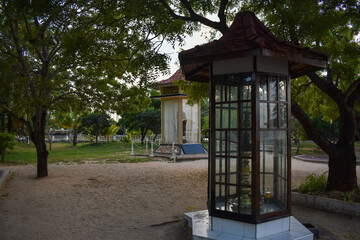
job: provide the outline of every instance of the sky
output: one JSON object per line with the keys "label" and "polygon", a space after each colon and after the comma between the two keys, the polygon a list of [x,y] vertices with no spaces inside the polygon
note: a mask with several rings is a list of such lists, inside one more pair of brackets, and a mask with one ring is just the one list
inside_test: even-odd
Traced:
{"label": "sky", "polygon": [[[178,53],[182,50],[180,49],[186,50],[190,49],[196,46],[197,45],[205,44],[205,43],[209,42],[209,40],[205,38],[210,36],[209,32],[210,32],[211,28],[204,25],[201,25],[201,30],[197,32],[196,32],[191,36],[188,35],[184,38],[185,42],[184,46],[180,48],[178,43],[175,47],[175,49],[169,44],[168,43],[164,43],[160,50],[162,53],[166,53],[170,56],[171,60],[169,67],[170,67],[170,74],[166,75],[163,76],[158,79],[158,81],[162,80],[167,79],[172,75],[178,70],[180,66],[178,58]],[[208,18],[215,21],[219,21],[216,15],[211,15],[209,16],[205,16]],[[217,40],[221,35],[222,34],[217,34]]]}

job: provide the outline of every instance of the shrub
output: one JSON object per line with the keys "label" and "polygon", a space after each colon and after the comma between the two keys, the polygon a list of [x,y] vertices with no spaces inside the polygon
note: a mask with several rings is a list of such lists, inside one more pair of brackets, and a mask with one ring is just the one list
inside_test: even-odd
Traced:
{"label": "shrub", "polygon": [[122,138],[121,141],[121,142],[128,143],[130,142],[130,138],[126,136]]}
{"label": "shrub", "polygon": [[342,193],[342,200],[345,201],[356,202],[360,203],[360,188],[358,188],[348,192]]}
{"label": "shrub", "polygon": [[15,145],[15,136],[11,134],[7,133],[0,133],[0,149],[1,159],[5,165],[5,154],[7,149],[13,149]]}
{"label": "shrub", "polygon": [[314,174],[307,176],[305,182],[300,185],[296,190],[297,190],[297,192],[308,194],[321,194],[325,192],[327,184],[327,172],[324,172],[322,175],[318,176]]}

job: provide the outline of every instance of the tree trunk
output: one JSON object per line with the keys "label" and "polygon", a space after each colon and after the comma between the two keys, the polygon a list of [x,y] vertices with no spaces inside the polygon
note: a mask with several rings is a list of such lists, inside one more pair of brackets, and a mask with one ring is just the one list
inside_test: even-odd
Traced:
{"label": "tree trunk", "polygon": [[300,140],[298,139],[296,139],[295,142],[297,146],[296,154],[299,154],[300,146]]}
{"label": "tree trunk", "polygon": [[28,129],[29,128],[30,137],[36,148],[37,152],[37,177],[40,178],[48,176],[48,167],[47,169],[48,157],[49,153],[46,148],[45,133],[47,110],[48,109],[41,107],[37,107],[36,111],[32,118],[33,128],[33,132],[29,125]]}
{"label": "tree trunk", "polygon": [[345,144],[337,143],[336,148],[339,154],[335,155],[329,155],[329,161],[328,165],[329,167],[327,189],[328,191],[333,190],[341,191],[343,192],[350,191],[357,188],[356,163],[356,158],[354,148],[354,143]]}
{"label": "tree trunk", "polygon": [[323,134],[316,129],[310,119],[294,100],[292,103],[292,113],[299,121],[303,126],[309,138],[315,142],[329,157],[329,162],[328,164],[329,168],[327,186],[327,191],[350,191],[357,188],[356,163],[356,159],[354,145],[356,125],[353,112],[340,110],[340,116],[339,120],[340,124],[340,128],[339,139],[337,143],[333,143]]}
{"label": "tree trunk", "polygon": [[0,131],[1,133],[5,133],[5,115],[4,113],[0,113]]}
{"label": "tree trunk", "polygon": [[76,146],[77,144],[77,132],[72,133],[74,134],[73,137],[73,146]]}
{"label": "tree trunk", "polygon": [[146,130],[141,130],[141,145],[145,144],[144,143],[144,138],[145,140],[147,130],[145,131]]}
{"label": "tree trunk", "polygon": [[98,141],[98,135],[95,135],[95,142],[97,145]]}
{"label": "tree trunk", "polygon": [[13,132],[12,119],[11,115],[8,114],[7,119],[7,131],[8,133],[12,133]]}
{"label": "tree trunk", "polygon": [[4,165],[5,165],[5,159],[6,147],[4,151],[1,151],[1,159]]}

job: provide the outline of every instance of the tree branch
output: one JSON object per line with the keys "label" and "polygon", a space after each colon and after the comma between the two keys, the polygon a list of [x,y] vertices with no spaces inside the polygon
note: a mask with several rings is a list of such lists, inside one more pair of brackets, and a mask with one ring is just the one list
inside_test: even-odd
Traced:
{"label": "tree branch", "polygon": [[219,18],[220,22],[222,22],[226,24],[226,19],[225,10],[228,3],[228,0],[221,0],[219,10],[217,15]]}
{"label": "tree branch", "polygon": [[360,78],[359,78],[351,84],[347,90],[345,94],[346,95],[346,99],[345,100],[347,104],[351,107],[354,107],[356,100],[359,99],[360,95]]}
{"label": "tree branch", "polygon": [[312,140],[325,152],[329,155],[333,155],[337,153],[332,143],[320,132],[317,129],[313,124],[311,120],[299,105],[294,101],[292,101],[291,108],[291,110],[292,114],[296,117],[303,127],[308,137]]}
{"label": "tree branch", "polygon": [[310,79],[318,88],[324,92],[332,99],[341,107],[343,107],[349,110],[352,110],[346,105],[345,101],[345,97],[344,94],[329,81],[325,81],[315,73],[310,73],[306,75],[310,78]]}
{"label": "tree branch", "polygon": [[[188,1],[186,0],[180,0],[180,1],[189,13],[190,15],[189,17],[185,16],[181,16],[175,13],[173,9],[167,4],[165,0],[159,0],[165,7],[169,12],[170,15],[175,19],[180,19],[184,21],[194,22],[198,22],[219,31],[223,34],[228,30],[228,27],[226,23],[226,16],[224,19],[224,17],[220,18],[220,22],[218,22],[212,21],[196,13],[195,12]],[[225,12],[225,7],[219,9],[218,16],[224,14],[225,15],[224,10]],[[226,0],[222,0],[222,2],[221,3],[226,5],[228,1]],[[219,12],[223,10],[223,13]]]}

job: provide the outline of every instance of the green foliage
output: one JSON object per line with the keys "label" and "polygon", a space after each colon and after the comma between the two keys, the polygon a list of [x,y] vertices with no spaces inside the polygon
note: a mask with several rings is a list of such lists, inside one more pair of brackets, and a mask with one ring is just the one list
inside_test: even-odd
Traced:
{"label": "green foliage", "polygon": [[300,185],[297,189],[298,192],[308,194],[321,194],[325,192],[327,184],[327,172],[324,172],[322,175],[318,176],[314,174],[307,176],[305,182]]}
{"label": "green foliage", "polygon": [[5,154],[7,149],[11,149],[10,150],[14,149],[15,143],[15,136],[11,134],[7,133],[0,133],[0,149],[1,157],[4,164],[5,162]]}
{"label": "green foliage", "polygon": [[127,131],[131,132],[132,131],[139,131],[141,135],[141,138],[142,144],[145,137],[149,130],[156,134],[156,135],[160,133],[161,131],[161,115],[160,110],[148,109],[138,113],[125,113],[120,121],[120,125],[125,126],[127,130]]}
{"label": "green foliage", "polygon": [[81,132],[95,137],[96,141],[96,144],[98,141],[98,136],[102,134],[105,134],[107,129],[111,126],[110,118],[107,114],[103,113],[91,113],[87,116],[82,118],[81,121],[81,127],[80,125]]}
{"label": "green foliage", "polygon": [[111,141],[110,140],[110,136],[112,135],[115,135],[118,131],[120,128],[121,127],[114,125],[116,124],[113,124],[105,130],[105,134],[107,138],[107,142]]}
{"label": "green foliage", "polygon": [[341,192],[341,197],[343,201],[348,201],[360,203],[360,188],[358,188],[351,191],[342,193]]}
{"label": "green foliage", "polygon": [[200,103],[209,98],[209,85],[206,83],[197,82],[183,81],[175,81],[175,85],[177,85],[181,91],[187,94],[188,98],[188,104],[192,105],[192,104],[196,103]]}
{"label": "green foliage", "polygon": [[126,136],[122,138],[121,141],[122,142],[126,143],[130,143],[130,138]]}

